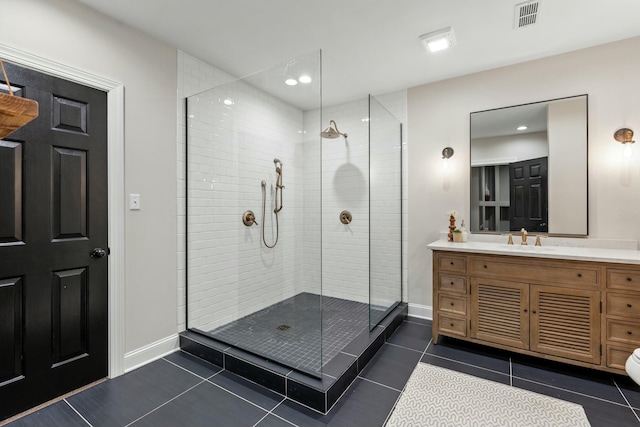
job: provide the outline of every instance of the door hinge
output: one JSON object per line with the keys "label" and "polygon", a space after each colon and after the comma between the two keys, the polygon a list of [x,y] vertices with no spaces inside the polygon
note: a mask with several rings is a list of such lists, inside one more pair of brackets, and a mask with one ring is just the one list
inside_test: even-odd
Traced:
{"label": "door hinge", "polygon": [[600,313],[602,313],[602,301],[600,301]]}
{"label": "door hinge", "polygon": [[469,319],[469,329],[471,332],[472,328],[472,321],[473,320]]}
{"label": "door hinge", "polygon": [[602,344],[600,344],[600,356],[602,356]]}

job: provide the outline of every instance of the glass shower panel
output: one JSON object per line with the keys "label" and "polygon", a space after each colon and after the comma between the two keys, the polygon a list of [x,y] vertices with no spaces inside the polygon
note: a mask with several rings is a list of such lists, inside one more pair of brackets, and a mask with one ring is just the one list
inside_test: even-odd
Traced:
{"label": "glass shower panel", "polygon": [[369,230],[369,326],[372,330],[402,299],[402,158],[401,123],[378,101],[369,95],[369,149],[370,153],[369,178],[370,183],[369,194],[370,211]]}
{"label": "glass shower panel", "polygon": [[307,228],[306,218],[320,213],[321,175],[320,119],[305,119],[304,112],[311,109],[321,110],[321,55],[316,52],[242,79],[234,80],[187,98],[187,323],[188,329],[320,378],[322,370],[322,318],[320,268],[320,232],[318,223]]}

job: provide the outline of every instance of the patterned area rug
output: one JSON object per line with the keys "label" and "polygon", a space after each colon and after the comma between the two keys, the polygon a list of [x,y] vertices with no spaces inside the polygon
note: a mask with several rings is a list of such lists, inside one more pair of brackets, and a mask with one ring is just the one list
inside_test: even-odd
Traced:
{"label": "patterned area rug", "polygon": [[474,426],[511,427],[515,426],[522,427],[590,427],[582,406],[539,394],[424,363],[418,363],[385,427],[445,426],[458,427]]}

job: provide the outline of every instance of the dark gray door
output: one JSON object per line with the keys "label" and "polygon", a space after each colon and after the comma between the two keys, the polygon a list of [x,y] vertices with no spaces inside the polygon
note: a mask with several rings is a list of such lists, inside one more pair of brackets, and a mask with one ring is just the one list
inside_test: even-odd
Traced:
{"label": "dark gray door", "polygon": [[107,100],[104,92],[9,64],[4,64],[15,94],[39,101],[39,117],[0,142],[0,420],[106,376],[108,356],[107,333],[108,321],[107,237]]}
{"label": "dark gray door", "polygon": [[509,164],[510,184],[510,230],[517,231],[524,227],[527,231],[548,232],[547,185],[547,156],[513,163]]}

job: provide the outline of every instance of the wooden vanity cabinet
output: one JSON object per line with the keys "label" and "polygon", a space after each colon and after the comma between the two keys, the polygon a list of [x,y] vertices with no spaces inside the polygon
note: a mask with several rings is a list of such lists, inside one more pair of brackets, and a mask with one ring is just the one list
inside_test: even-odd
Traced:
{"label": "wooden vanity cabinet", "polygon": [[434,252],[434,316],[433,333],[434,343],[443,335],[553,360],[624,374],[624,362],[634,349],[640,347],[640,267],[608,264],[598,262],[439,251]]}
{"label": "wooden vanity cabinet", "polygon": [[640,269],[617,267],[606,268],[606,288],[604,301],[605,307],[605,314],[603,322],[603,327],[606,332],[605,338],[606,352],[606,363],[608,368],[623,370],[628,357],[636,348],[640,348]]}

